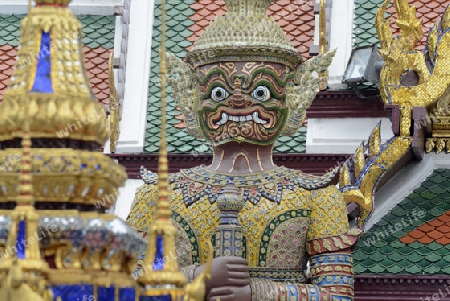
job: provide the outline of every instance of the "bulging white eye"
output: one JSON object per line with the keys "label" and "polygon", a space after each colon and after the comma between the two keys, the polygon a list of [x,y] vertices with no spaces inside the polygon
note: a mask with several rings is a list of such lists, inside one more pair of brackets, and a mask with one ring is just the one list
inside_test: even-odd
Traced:
{"label": "bulging white eye", "polygon": [[211,95],[211,99],[215,101],[220,102],[229,97],[229,93],[224,89],[220,87],[216,87],[212,90]]}
{"label": "bulging white eye", "polygon": [[269,89],[265,86],[259,86],[253,91],[252,96],[253,98],[259,101],[263,102],[268,100],[271,98],[271,94]]}

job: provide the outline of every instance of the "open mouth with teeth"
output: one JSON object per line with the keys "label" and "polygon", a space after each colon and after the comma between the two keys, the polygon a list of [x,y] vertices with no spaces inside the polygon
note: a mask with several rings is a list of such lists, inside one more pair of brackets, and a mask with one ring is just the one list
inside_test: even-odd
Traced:
{"label": "open mouth with teeth", "polygon": [[202,130],[205,136],[209,140],[216,144],[216,145],[226,143],[229,141],[246,142],[257,144],[266,144],[274,142],[280,132],[280,130],[285,122],[285,109],[277,107],[271,108],[264,108],[260,106],[255,106],[245,109],[236,109],[224,106],[214,109],[205,107],[199,115],[202,115],[201,122],[203,123]]}
{"label": "open mouth with teeth", "polygon": [[245,123],[250,122],[261,125],[267,128],[269,128],[273,126],[276,120],[276,114],[272,114],[268,112],[264,112],[260,109],[253,109],[252,111],[242,112],[232,112],[229,110],[219,110],[213,113],[210,113],[208,117],[208,124],[211,128],[216,129],[221,126],[225,125],[230,122],[239,123]]}
{"label": "open mouth with teeth", "polygon": [[214,123],[218,126],[224,125],[225,124],[229,121],[239,122],[252,121],[258,124],[262,124],[263,125],[268,123],[268,121],[260,118],[259,113],[255,111],[251,114],[243,116],[234,115],[230,115],[224,112],[222,112],[221,117],[221,119],[215,122]]}

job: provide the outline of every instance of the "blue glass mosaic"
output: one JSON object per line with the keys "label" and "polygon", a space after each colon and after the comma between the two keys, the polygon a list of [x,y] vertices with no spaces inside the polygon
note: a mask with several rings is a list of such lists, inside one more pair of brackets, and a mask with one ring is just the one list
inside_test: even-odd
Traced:
{"label": "blue glass mosaic", "polygon": [[[110,288],[103,287],[99,287],[98,290],[98,300],[94,300],[97,301],[110,301],[115,300],[115,287],[113,286],[108,287]],[[120,301],[122,301],[121,299]]]}
{"label": "blue glass mosaic", "polygon": [[26,259],[26,243],[24,243],[26,238],[25,231],[26,233],[25,228],[26,224],[25,220],[20,220],[18,226],[18,230],[16,242],[16,255],[18,259]]}
{"label": "blue glass mosaic", "polygon": [[164,254],[163,245],[164,243],[162,235],[158,235],[156,241],[156,249],[155,259],[152,268],[154,270],[163,270],[164,268]]}
{"label": "blue glass mosaic", "polygon": [[78,285],[62,285],[54,286],[51,288],[53,292],[54,296],[54,301],[57,301],[58,297],[61,297],[61,301],[76,301],[87,300],[94,296],[94,286],[87,284],[82,284]]}
{"label": "blue glass mosaic", "polygon": [[51,41],[50,32],[44,32],[43,30],[41,38],[40,51],[37,60],[35,79],[34,83],[32,87],[31,92],[44,93],[53,93],[53,90],[51,76]]}
{"label": "blue glass mosaic", "polygon": [[136,294],[136,290],[133,286],[133,288],[123,288],[119,289],[119,300],[122,301],[135,301]]}

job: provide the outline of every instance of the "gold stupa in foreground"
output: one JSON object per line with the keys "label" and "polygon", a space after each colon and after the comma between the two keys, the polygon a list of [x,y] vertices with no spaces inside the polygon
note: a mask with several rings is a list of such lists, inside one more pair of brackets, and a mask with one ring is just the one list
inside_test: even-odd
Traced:
{"label": "gold stupa in foreground", "polygon": [[[151,301],[161,297],[171,300],[184,295],[184,300],[203,300],[203,277],[185,287],[185,281],[175,261],[164,263],[164,254],[175,246],[167,201],[167,184],[161,183],[160,191],[159,220],[151,226],[147,253],[150,257],[146,262],[153,262],[150,268],[136,280],[133,275],[138,257],[145,251],[146,242],[138,233],[123,221],[106,211],[113,206],[118,195],[118,189],[126,180],[125,170],[102,153],[101,148],[108,138],[107,116],[93,95],[85,71],[81,40],[82,32],[81,24],[68,8],[69,0],[36,0],[36,5],[22,21],[20,41],[21,45],[11,83],[0,106],[0,160],[10,163],[0,171],[0,300],[53,300],[66,301],[89,300]],[[167,177],[167,155],[163,138],[160,165],[161,178]],[[163,59],[161,71],[162,92],[164,96],[165,68]]]}

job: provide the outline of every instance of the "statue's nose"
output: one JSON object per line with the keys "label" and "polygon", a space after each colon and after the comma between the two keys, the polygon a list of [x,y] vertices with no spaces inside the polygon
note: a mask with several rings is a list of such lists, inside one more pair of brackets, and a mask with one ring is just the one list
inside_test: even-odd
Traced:
{"label": "statue's nose", "polygon": [[228,99],[227,104],[229,107],[234,108],[243,108],[252,106],[252,100],[245,97],[243,94],[239,93],[235,93],[232,97]]}

